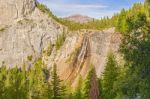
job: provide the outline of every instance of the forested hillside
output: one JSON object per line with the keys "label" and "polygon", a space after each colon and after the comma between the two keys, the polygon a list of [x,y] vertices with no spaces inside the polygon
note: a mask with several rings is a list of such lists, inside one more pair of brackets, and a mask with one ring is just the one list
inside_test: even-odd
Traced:
{"label": "forested hillside", "polygon": [[[30,67],[25,65],[21,67],[17,66],[14,68],[9,68],[3,63],[0,69],[0,99],[150,99],[150,0],[145,0],[145,4],[136,3],[129,10],[122,9],[120,13],[116,14],[111,18],[106,17],[102,19],[82,24],[76,23],[66,20],[58,18],[52,14],[48,8],[41,4],[37,5],[40,10],[44,13],[48,13],[50,18],[51,17],[58,22],[66,26],[71,30],[90,29],[102,30],[106,28],[115,27],[116,31],[117,32],[121,33],[123,39],[122,40],[119,51],[122,57],[123,57],[122,62],[118,62],[114,53],[110,50],[107,56],[107,61],[105,65],[105,70],[100,78],[96,75],[96,71],[93,64],[89,64],[90,69],[85,79],[82,76],[78,77],[78,81],[75,87],[70,82],[66,82],[60,79],[57,70],[57,66],[55,63],[52,68],[48,68],[46,64],[42,60],[42,58],[37,59]],[[56,46],[59,49],[64,42],[65,37],[61,37],[61,39]],[[29,60],[32,60],[32,57],[28,57]],[[4,31],[2,28],[0,31]]]}
{"label": "forested hillside", "polygon": [[149,66],[150,62],[150,52],[149,54],[150,48],[150,15],[149,17],[150,11],[149,9],[150,5],[150,1],[146,0],[144,4],[134,4],[134,5],[131,9],[127,10],[123,9],[119,15],[118,16],[116,27],[116,31],[118,31],[122,33],[123,37],[122,43],[120,47],[120,51],[123,56],[124,61],[124,65],[120,64],[116,65],[118,67],[113,69],[114,64],[111,60],[110,63],[113,63],[110,67],[106,65],[106,67],[103,78],[102,79],[102,86],[103,92],[102,90],[103,98],[106,99],[149,99],[150,95],[149,93],[150,83],[150,76],[149,72],[150,68]]}
{"label": "forested hillside", "polygon": [[49,8],[42,4],[38,4],[38,5],[37,7],[43,12],[49,15],[49,17],[51,17],[58,22],[66,26],[71,30],[73,31],[83,29],[91,29],[102,30],[106,28],[110,28],[114,26],[115,26],[118,15],[117,14],[112,17],[113,18],[105,17],[103,18],[98,20],[94,20],[86,23],[79,23],[72,21],[62,18],[59,18],[52,13]]}

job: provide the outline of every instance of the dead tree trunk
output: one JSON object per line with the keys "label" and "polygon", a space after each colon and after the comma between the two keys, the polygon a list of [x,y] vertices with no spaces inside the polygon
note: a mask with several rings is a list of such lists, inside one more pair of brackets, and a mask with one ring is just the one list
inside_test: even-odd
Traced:
{"label": "dead tree trunk", "polygon": [[100,99],[100,95],[98,85],[96,73],[95,68],[94,71],[91,81],[91,86],[89,95],[89,99]]}

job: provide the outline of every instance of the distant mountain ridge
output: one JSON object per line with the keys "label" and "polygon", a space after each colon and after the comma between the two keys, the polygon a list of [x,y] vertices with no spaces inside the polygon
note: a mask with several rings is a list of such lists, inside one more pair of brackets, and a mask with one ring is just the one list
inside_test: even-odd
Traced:
{"label": "distant mountain ridge", "polygon": [[64,18],[65,19],[76,22],[77,23],[86,23],[97,19],[92,18],[88,16],[77,14],[76,15],[72,15]]}

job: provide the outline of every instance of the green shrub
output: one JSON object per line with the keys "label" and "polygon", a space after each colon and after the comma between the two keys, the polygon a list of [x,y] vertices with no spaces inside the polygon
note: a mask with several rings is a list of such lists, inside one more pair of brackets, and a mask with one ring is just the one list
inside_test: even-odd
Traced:
{"label": "green shrub", "polygon": [[65,34],[63,33],[59,35],[58,35],[55,46],[56,46],[56,49],[59,50],[63,44],[65,40]]}
{"label": "green shrub", "polygon": [[33,57],[32,55],[28,56],[27,57],[28,61],[32,61]]}
{"label": "green shrub", "polygon": [[0,32],[4,32],[6,29],[7,28],[0,28]]}
{"label": "green shrub", "polygon": [[21,20],[18,20],[17,23],[21,25],[31,23],[34,21],[30,19],[25,18]]}
{"label": "green shrub", "polygon": [[69,56],[66,60],[65,63],[68,63],[69,62],[76,57],[76,56],[79,52],[81,47],[79,47],[75,49]]}
{"label": "green shrub", "polygon": [[24,23],[22,22],[24,21],[20,20],[16,23],[18,23],[22,25]]}
{"label": "green shrub", "polygon": [[40,10],[44,13],[46,13],[50,16],[54,16],[48,7],[42,4],[38,4],[37,6],[39,9]]}
{"label": "green shrub", "polygon": [[43,52],[46,56],[50,56],[53,49],[53,45],[50,43],[49,45]]}

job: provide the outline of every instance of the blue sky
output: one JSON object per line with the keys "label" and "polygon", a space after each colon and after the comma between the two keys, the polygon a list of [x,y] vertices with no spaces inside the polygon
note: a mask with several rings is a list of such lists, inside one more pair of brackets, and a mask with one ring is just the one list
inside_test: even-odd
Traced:
{"label": "blue sky", "polygon": [[48,6],[54,14],[60,17],[64,17],[76,14],[86,15],[92,17],[96,18],[100,18],[105,16],[109,16],[109,17],[113,15],[113,14],[118,12],[123,8],[127,9],[131,7],[135,2],[144,2],[144,0],[38,0],[39,2],[44,4]]}

